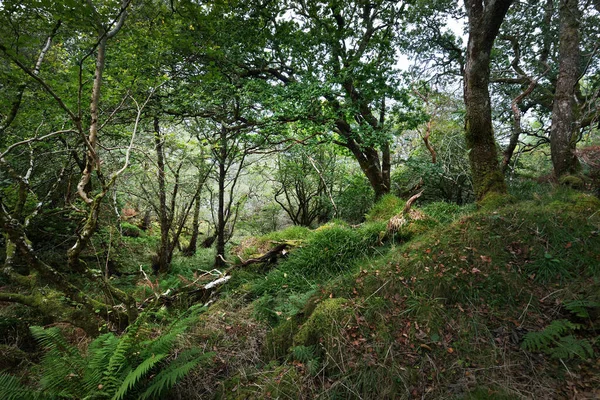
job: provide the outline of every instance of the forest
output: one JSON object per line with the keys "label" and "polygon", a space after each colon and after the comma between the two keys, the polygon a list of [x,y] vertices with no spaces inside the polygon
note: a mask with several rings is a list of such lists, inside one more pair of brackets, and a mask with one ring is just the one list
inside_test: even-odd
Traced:
{"label": "forest", "polygon": [[600,29],[600,0],[58,0],[0,0],[0,399],[600,399]]}

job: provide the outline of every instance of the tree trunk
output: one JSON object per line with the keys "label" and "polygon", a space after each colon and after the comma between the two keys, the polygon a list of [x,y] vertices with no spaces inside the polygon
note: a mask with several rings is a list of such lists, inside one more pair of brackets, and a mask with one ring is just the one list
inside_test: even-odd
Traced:
{"label": "tree trunk", "polygon": [[[105,185],[100,170],[101,163],[97,151],[97,147],[99,123],[99,112],[103,71],[105,67],[106,49],[107,41],[115,36],[122,27],[127,14],[126,9],[129,4],[129,0],[122,0],[119,19],[114,27],[108,33],[103,29],[99,29],[98,34],[99,39],[96,58],[95,74],[92,86],[92,94],[90,104],[90,124],[86,147],[87,147],[85,166],[77,187],[77,191],[82,200],[89,206],[88,215],[85,225],[79,233],[76,243],[67,252],[69,269],[79,272],[84,272],[85,268],[80,265],[80,255],[97,229],[100,205],[110,187]],[[91,180],[94,170],[102,182],[102,191],[94,196],[90,196],[91,192]],[[81,128],[80,120],[76,120],[77,125]]]}
{"label": "tree trunk", "polygon": [[224,266],[225,250],[225,228],[226,224],[225,207],[225,188],[226,172],[227,152],[227,133],[224,127],[221,130],[219,155],[218,196],[218,209],[216,233],[217,237],[216,254],[215,266]]}
{"label": "tree trunk", "polygon": [[194,212],[192,226],[192,233],[189,244],[183,252],[184,256],[192,256],[196,253],[197,249],[197,244],[199,236],[199,226],[200,222],[199,218],[200,214],[200,195],[195,199],[194,208]]}
{"label": "tree trunk", "polygon": [[165,273],[169,271],[171,255],[170,231],[171,228],[170,223],[169,212],[167,208],[165,169],[164,146],[164,139],[160,131],[160,129],[158,117],[154,117],[155,148],[156,148],[158,171],[159,207],[158,213],[161,235],[161,239],[153,265],[153,269],[155,273]]}
{"label": "tree trunk", "polygon": [[481,201],[488,193],[506,193],[507,189],[503,175],[499,166],[498,157],[492,124],[491,103],[488,87],[490,76],[490,57],[493,44],[505,15],[513,0],[491,0],[483,2],[482,0],[465,0],[469,24],[469,36],[467,52],[467,60],[464,75],[464,98],[466,110],[465,123],[466,139],[473,179],[474,188],[477,199]]}
{"label": "tree trunk", "polygon": [[[352,132],[348,131],[347,136],[347,143],[346,147],[351,151],[359,163],[361,169],[369,181],[369,182],[375,193],[375,199],[377,200],[390,192],[390,176],[389,165],[385,166],[389,169],[383,172],[382,164],[378,152],[375,148],[371,147],[362,146],[350,137]],[[385,161],[389,161],[389,155],[385,155],[385,150],[390,151],[388,146],[384,151],[383,157]]]}
{"label": "tree trunk", "polygon": [[576,142],[579,129],[576,122],[577,107],[575,103],[575,92],[579,77],[579,61],[580,57],[579,42],[579,32],[581,13],[578,7],[577,0],[560,0],[560,23],[559,72],[553,105],[551,131],[550,135],[551,141],[551,155],[555,176],[559,179],[562,175],[577,173],[580,167],[575,151]]}

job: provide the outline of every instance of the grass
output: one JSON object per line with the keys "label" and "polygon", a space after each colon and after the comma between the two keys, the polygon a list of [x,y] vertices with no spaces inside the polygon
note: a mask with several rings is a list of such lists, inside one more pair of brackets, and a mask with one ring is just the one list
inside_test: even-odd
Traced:
{"label": "grass", "polygon": [[[523,182],[512,189],[510,201],[495,201],[496,207],[459,206],[441,202],[427,204],[420,209],[428,218],[425,222],[413,221],[414,235],[397,235],[403,239],[395,242],[384,235],[387,219],[402,210],[403,202],[391,196],[383,198],[367,216],[367,222],[355,227],[337,220],[314,230],[295,227],[246,241],[232,251],[242,258],[265,252],[278,242],[294,243],[290,253],[276,264],[233,268],[233,275],[216,300],[180,339],[186,348],[200,347],[215,353],[211,368],[194,371],[175,389],[174,396],[231,399],[295,398],[304,399],[504,399],[573,397],[576,390],[583,398],[599,396],[600,366],[595,359],[600,351],[600,200],[573,190]],[[172,275],[160,284],[170,286],[185,284],[209,267],[215,253],[202,250],[193,258],[174,257]],[[152,319],[159,325],[172,321],[170,310],[157,310]],[[150,238],[125,238],[131,244]]]}
{"label": "grass", "polygon": [[[312,233],[290,257],[265,275],[258,274],[245,284],[253,315],[272,329],[267,335],[264,363],[276,361],[283,366],[293,366],[299,375],[294,382],[299,398],[454,398],[458,399],[546,397],[556,392],[569,397],[561,379],[574,370],[588,371],[576,390],[587,392],[599,379],[598,367],[589,356],[598,353],[598,312],[596,307],[600,258],[600,201],[590,196],[560,188],[520,194],[497,209],[462,207],[441,203],[427,204],[421,211],[441,223],[406,243],[379,245],[376,232],[382,228],[383,220],[397,210],[377,209],[367,220],[372,221],[356,229],[334,224]],[[576,313],[584,316],[586,328],[568,331],[558,339],[559,345],[532,351],[521,346],[527,332],[542,332],[556,320],[582,320]],[[570,346],[571,352],[554,350]]]}

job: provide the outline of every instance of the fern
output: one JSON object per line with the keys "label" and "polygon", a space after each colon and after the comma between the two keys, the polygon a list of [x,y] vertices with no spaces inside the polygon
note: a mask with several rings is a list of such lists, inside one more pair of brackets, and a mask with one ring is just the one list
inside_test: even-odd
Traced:
{"label": "fern", "polygon": [[211,354],[204,354],[198,349],[184,351],[176,358],[169,357],[180,335],[195,321],[197,315],[206,308],[192,307],[184,316],[175,322],[160,336],[151,340],[147,339],[151,330],[146,323],[146,315],[140,316],[120,338],[109,332],[97,338],[88,346],[87,356],[82,355],[76,347],[69,344],[58,328],[31,327],[32,334],[46,351],[41,364],[41,391],[22,385],[18,379],[6,374],[0,374],[0,399],[21,400],[54,398],[67,399],[112,399],[117,400],[139,398],[140,392],[145,399],[164,395],[177,382],[201,362],[208,359]]}
{"label": "fern", "polygon": [[591,345],[587,340],[574,338],[570,333],[580,328],[581,326],[564,319],[554,321],[543,330],[538,332],[531,332],[526,334],[522,346],[523,348],[530,351],[540,351],[549,355],[553,358],[567,359],[576,356],[583,358],[591,357],[594,353]]}
{"label": "fern", "polygon": [[313,359],[317,357],[316,355],[315,346],[308,346],[300,345],[294,347],[291,349],[294,359],[299,361],[303,363],[306,363]]}
{"label": "fern", "polygon": [[594,352],[590,343],[586,340],[582,339],[578,339],[571,335],[567,336],[561,337],[555,347],[549,353],[552,358],[564,359],[574,357],[572,356],[577,356],[583,359],[594,356]]}
{"label": "fern", "polygon": [[207,353],[203,354],[197,349],[193,349],[181,353],[178,358],[173,361],[165,368],[160,371],[154,378],[144,393],[142,393],[138,399],[142,400],[154,398],[159,398],[176,384],[179,380],[185,376],[195,367],[200,363],[207,360],[212,357],[214,353]]}
{"label": "fern", "polygon": [[119,342],[119,338],[112,333],[108,333],[99,337],[89,344],[88,349],[88,356],[86,365],[86,369],[84,377],[84,389],[87,394],[99,389],[98,388],[101,384],[104,377],[104,372],[107,368],[112,354],[114,353]]}
{"label": "fern", "polygon": [[581,318],[587,319],[590,318],[589,309],[597,308],[600,307],[600,302],[591,300],[573,300],[564,302],[564,307],[573,314]]}
{"label": "fern", "polygon": [[40,383],[43,393],[50,393],[59,397],[72,398],[77,398],[82,391],[81,380],[85,367],[85,362],[78,349],[67,342],[59,329],[56,327],[45,329],[33,325],[30,329],[32,335],[47,351],[42,360],[42,368],[45,372],[41,379]]}
{"label": "fern", "polygon": [[29,388],[28,388],[21,383],[20,380],[8,374],[2,373],[0,376],[0,398],[6,400],[32,400],[36,398],[36,392]]}
{"label": "fern", "polygon": [[45,329],[38,326],[31,326],[30,329],[32,335],[39,343],[43,347],[47,349],[45,350],[59,352],[72,362],[77,362],[79,366],[83,365],[81,356],[78,349],[67,342],[59,328],[55,327]]}
{"label": "fern", "polygon": [[131,369],[131,360],[129,358],[137,344],[135,339],[139,329],[141,320],[135,322],[120,339],[110,357],[103,378],[104,390],[110,393],[117,390],[125,376],[128,374]]}
{"label": "fern", "polygon": [[117,391],[112,400],[120,400],[124,398],[127,393],[129,393],[132,388],[158,363],[163,360],[166,356],[165,354],[161,354],[146,359],[133,370],[127,376],[123,381],[120,387]]}

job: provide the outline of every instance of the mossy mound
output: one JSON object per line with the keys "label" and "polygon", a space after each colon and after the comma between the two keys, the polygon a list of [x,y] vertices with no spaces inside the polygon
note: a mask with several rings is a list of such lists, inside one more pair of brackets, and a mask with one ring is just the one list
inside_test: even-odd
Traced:
{"label": "mossy mound", "polygon": [[294,337],[294,343],[306,346],[316,345],[320,343],[327,347],[332,345],[331,341],[348,322],[352,312],[347,307],[348,303],[346,299],[339,298],[326,299],[319,303],[308,319],[301,327],[298,332]]}
{"label": "mossy mound", "polygon": [[565,175],[559,178],[559,184],[566,186],[570,188],[579,190],[583,190],[586,186],[584,178],[582,176],[572,175]]}
{"label": "mossy mound", "polygon": [[366,219],[367,222],[385,221],[386,222],[395,215],[401,212],[404,202],[399,198],[391,194],[388,194],[379,199],[367,214]]}
{"label": "mossy mound", "polygon": [[[560,362],[551,358],[553,348],[542,349],[534,354],[521,346],[528,332],[542,332],[556,319],[570,320],[578,327],[571,339],[591,346],[593,354],[600,352],[598,333],[600,304],[595,296],[600,269],[600,201],[592,196],[559,187],[553,192],[519,202],[508,196],[497,197],[485,206],[464,216],[458,209],[445,226],[427,218],[405,225],[416,232],[405,232],[407,243],[380,250],[379,256],[366,259],[355,272],[323,283],[301,312],[277,325],[268,335],[266,357],[294,365],[302,378],[296,396],[306,393],[324,398],[407,398],[424,396],[430,398],[507,398],[526,395],[513,382],[532,376],[531,368],[542,371],[526,390],[541,398],[555,392],[567,398],[573,394],[561,384],[566,364],[570,370],[582,367],[586,372],[576,387],[584,391],[599,380],[600,372],[595,364],[574,352]],[[322,230],[323,234],[346,228],[331,226]],[[313,254],[308,243],[303,251]],[[585,321],[577,315],[587,315]]]}

